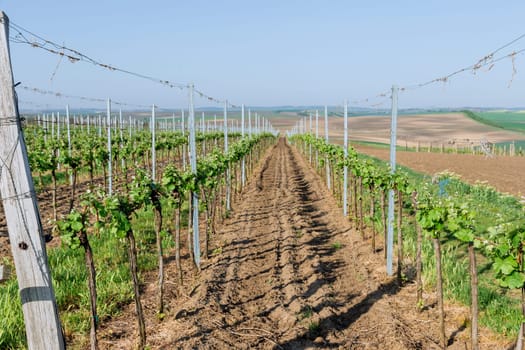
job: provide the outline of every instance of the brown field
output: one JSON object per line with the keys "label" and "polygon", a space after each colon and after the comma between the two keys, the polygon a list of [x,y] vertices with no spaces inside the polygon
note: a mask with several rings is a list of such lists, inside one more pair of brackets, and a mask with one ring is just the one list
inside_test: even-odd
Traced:
{"label": "brown field", "polygon": [[[419,141],[423,146],[431,142],[437,145],[442,143],[446,145],[458,143],[463,145],[472,143],[479,144],[481,138],[493,143],[516,140],[525,140],[525,134],[504,130],[481,124],[467,117],[461,113],[435,113],[437,114],[403,115],[398,117],[397,141],[399,145],[413,146]],[[391,116],[359,116],[357,117],[350,117],[348,123],[350,140],[385,143],[389,143]],[[343,117],[329,117],[329,137],[337,141],[343,139]],[[273,125],[282,130],[291,129],[300,118],[289,115],[282,115],[272,120]],[[324,118],[320,116],[319,121],[319,134],[324,136]],[[307,128],[310,122],[307,118]],[[313,128],[315,133],[315,125]]]}
{"label": "brown field", "polygon": [[[405,141],[411,146],[418,142],[425,143],[432,142],[438,144],[473,143],[478,144],[481,138],[493,143],[516,140],[525,140],[525,134],[508,131],[481,124],[467,117],[461,113],[448,113],[446,114],[434,114],[399,116],[397,133],[398,145],[405,145]],[[390,133],[390,116],[376,116],[374,117],[356,117],[349,120],[349,131],[353,140],[358,140],[389,143]],[[335,120],[330,125],[334,131],[334,137],[343,137],[343,120]]]}
{"label": "brown field", "polygon": [[[432,175],[439,172],[448,171],[454,172],[470,183],[474,183],[478,181],[486,182],[501,192],[522,196],[525,192],[525,159],[521,157],[511,157],[497,156],[490,158],[479,155],[445,154],[430,153],[398,152],[397,162],[417,171]],[[431,141],[436,147],[442,143],[449,146],[456,144],[463,146],[471,144],[478,145],[481,138],[493,143],[516,140],[525,140],[525,134],[503,130],[481,124],[465,116],[461,113],[448,113],[444,114],[432,114],[399,116],[398,131],[398,146],[414,146],[419,141],[426,148]],[[363,141],[389,143],[390,131],[390,116],[349,117],[349,137],[351,141]],[[329,121],[329,139],[335,143],[342,143],[343,137],[343,119],[331,117]],[[356,145],[359,151],[385,160],[389,159],[389,150]],[[272,123],[282,130],[286,130],[294,126],[299,117],[283,116],[279,118],[272,119]],[[324,118],[320,117],[319,134],[324,136]]]}

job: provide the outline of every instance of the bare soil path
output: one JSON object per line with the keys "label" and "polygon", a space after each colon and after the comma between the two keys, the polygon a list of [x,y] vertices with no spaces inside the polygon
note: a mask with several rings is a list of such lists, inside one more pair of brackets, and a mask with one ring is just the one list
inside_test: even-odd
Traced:
{"label": "bare soil path", "polygon": [[[293,148],[281,138],[277,145],[269,151],[234,210],[232,216],[212,239],[215,243],[215,255],[203,265],[200,276],[175,298],[171,299],[166,319],[159,321],[154,315],[155,275],[149,276],[144,296],[147,314],[148,343],[151,349],[434,349],[439,339],[436,323],[435,301],[431,295],[425,295],[427,302],[426,311],[419,313],[415,311],[414,285],[399,287],[395,281],[385,277],[382,253],[371,254],[369,243],[353,230],[349,221],[343,217],[340,210],[320,179]],[[122,316],[108,321],[101,329],[103,347],[111,349],[131,349],[136,338],[133,320],[133,307],[128,307]],[[466,312],[464,308],[447,306],[447,332],[452,349],[465,349],[468,336],[465,324]],[[503,349],[502,343],[496,343],[483,332],[482,343],[492,348]],[[168,267],[168,283],[176,275],[171,261]]]}

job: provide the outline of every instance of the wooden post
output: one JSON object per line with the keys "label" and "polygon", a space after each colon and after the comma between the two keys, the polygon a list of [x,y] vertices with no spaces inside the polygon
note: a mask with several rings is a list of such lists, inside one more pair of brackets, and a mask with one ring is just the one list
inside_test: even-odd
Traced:
{"label": "wooden post", "polygon": [[132,137],[133,126],[132,121],[132,117],[130,114],[128,117],[128,134],[130,141]]}
{"label": "wooden post", "polygon": [[[226,171],[226,210],[229,211],[231,210],[231,187],[230,170],[229,165]],[[228,103],[226,100],[224,103],[224,154],[228,154],[228,127],[227,122],[228,118],[227,109]]]}
{"label": "wooden post", "polygon": [[[241,135],[243,139],[245,136],[245,107],[243,103],[241,106]],[[242,188],[244,188],[246,180],[245,163],[245,157],[242,158],[241,169],[241,180]]]}
{"label": "wooden post", "polygon": [[[345,164],[343,170],[343,214],[346,218],[348,215],[348,166],[346,165],[346,161],[348,157],[348,103],[346,99],[344,102],[344,138],[343,143]],[[310,130],[311,128],[311,114],[310,116]],[[309,152],[311,153],[311,148]],[[311,154],[310,156],[311,159]]]}
{"label": "wooden post", "polygon": [[[197,153],[195,136],[195,118],[193,97],[194,91],[194,86],[192,83],[189,87],[189,114],[188,118],[189,138],[189,145],[190,167],[192,173],[196,175],[197,171]],[[196,266],[200,271],[200,256],[199,223],[199,195],[197,191],[192,191],[191,195],[193,212],[191,216],[192,220],[193,236],[193,247],[194,261]]]}
{"label": "wooden post", "polygon": [[251,136],[252,134],[252,124],[251,113],[251,109],[248,109],[248,135]]}
{"label": "wooden post", "polygon": [[151,123],[150,128],[152,140],[151,145],[152,143],[151,149],[152,167],[152,171],[151,176],[153,181],[156,182],[156,122],[155,109],[155,105],[153,105],[152,108],[151,119]]}
{"label": "wooden post", "polygon": [[56,113],[52,112],[51,119],[51,138],[54,139],[55,139],[55,114]]}
{"label": "wooden post", "polygon": [[[183,150],[182,155],[183,165],[183,169],[185,172],[186,168],[187,147],[185,142],[182,146]],[[184,109],[181,109],[181,129],[182,135],[184,138],[185,134],[185,118]],[[187,143],[189,144],[189,139]]]}
{"label": "wooden post", "polygon": [[11,276],[11,272],[9,266],[4,265],[0,265],[0,283],[7,281],[10,277]]}
{"label": "wooden post", "polygon": [[[331,180],[330,167],[330,163],[328,157],[325,157],[325,164],[326,170],[325,168],[326,176],[326,181],[328,190],[331,190]],[[328,115],[327,106],[325,106],[324,113],[324,119],[325,139],[326,143],[330,142],[329,141],[328,128]]]}
{"label": "wooden post", "polygon": [[[392,103],[390,141],[390,173],[395,175],[396,167],[396,156],[397,134],[398,101],[398,89],[397,85],[392,85]],[[386,268],[388,276],[392,276],[393,272],[393,253],[394,207],[394,190],[389,188],[388,195],[388,203],[387,236],[386,238],[387,242],[387,247],[386,251],[387,255],[387,264]]]}
{"label": "wooden post", "polygon": [[98,135],[100,139],[102,136],[102,119],[101,119],[102,117],[100,113],[98,116]]}
{"label": "wooden post", "polygon": [[[68,154],[70,158],[72,154],[71,136],[70,127],[70,119],[69,110],[69,106],[67,103],[66,108],[66,122],[67,128],[68,148]],[[72,187],[73,183],[73,172],[71,172],[70,175],[70,184]]]}
{"label": "wooden post", "polygon": [[111,125],[111,101],[108,97],[107,102],[107,139],[108,161],[108,192],[109,196],[111,196],[113,191],[112,182],[112,156]]}
{"label": "wooden post", "polygon": [[17,277],[25,324],[28,349],[65,349],[65,344],[61,328],[48,262],[34,186],[29,167],[26,145],[23,137],[14,88],[8,41],[9,37],[9,20],[5,13],[0,12],[0,86],[2,90],[0,96],[0,139],[2,143],[0,150],[1,171],[0,176],[0,189]]}
{"label": "wooden post", "polygon": [[57,127],[57,139],[60,140],[60,112],[57,112],[57,119],[56,123]]}

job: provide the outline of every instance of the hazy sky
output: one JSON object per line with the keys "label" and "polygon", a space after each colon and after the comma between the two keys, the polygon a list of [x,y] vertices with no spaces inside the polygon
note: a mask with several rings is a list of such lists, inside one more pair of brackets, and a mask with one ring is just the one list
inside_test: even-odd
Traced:
{"label": "hazy sky", "polygon": [[[127,0],[47,1],[0,0],[0,7],[14,23],[53,41],[78,50],[100,61],[133,71],[183,83],[194,82],[197,88],[210,95],[236,104],[259,105],[306,105],[317,104],[340,105],[345,98],[353,105],[368,106],[382,101],[382,108],[390,105],[389,99],[361,101],[390,89],[393,84],[405,86],[434,79],[477,62],[481,57],[524,33],[525,0],[489,1],[453,0],[427,1],[279,0],[251,1],[230,0],[142,1]],[[187,106],[187,92],[173,89],[81,62],[74,63],[26,45],[11,43],[12,63],[16,80],[24,85],[76,95],[113,99],[126,102],[167,107]],[[512,59],[502,60],[489,71],[483,69],[474,74],[467,72],[447,82],[402,93],[399,98],[400,107],[525,106],[525,55],[517,55],[514,62],[516,71],[514,78]],[[86,106],[85,102],[19,91],[21,101],[61,106],[67,103],[76,106]],[[505,54],[525,48],[525,38],[501,52]],[[196,98],[196,106],[214,105],[203,99]]]}

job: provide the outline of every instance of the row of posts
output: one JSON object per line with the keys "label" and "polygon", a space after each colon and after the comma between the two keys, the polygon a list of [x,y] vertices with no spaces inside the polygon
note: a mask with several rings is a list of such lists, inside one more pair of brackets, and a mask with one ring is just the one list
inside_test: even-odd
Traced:
{"label": "row of posts", "polygon": [[[36,124],[43,129],[54,138],[59,138],[63,127],[68,123],[78,126],[81,130],[85,129],[88,133],[95,132],[101,137],[104,129],[111,125],[112,130],[129,130],[130,133],[135,130],[141,130],[147,128],[151,128],[151,122],[144,118],[128,116],[127,120],[123,118],[121,109],[118,116],[112,115],[110,119],[101,114],[95,116],[85,115],[61,116],[60,112],[55,112],[43,114],[38,114],[35,119]],[[155,128],[159,131],[180,131],[187,130],[188,126],[185,122],[185,111],[181,110],[181,115],[166,116],[156,119]],[[258,113],[254,113],[254,124],[251,123],[251,110],[249,110],[250,120],[247,126],[250,134],[255,133],[268,132],[272,133],[276,132],[269,120],[263,117]],[[195,126],[198,131],[203,132],[223,131],[226,125],[218,120],[216,113],[212,121],[202,112],[200,122]],[[244,122],[237,119],[232,119],[227,121],[230,132],[242,132],[245,128]],[[241,107],[241,113],[244,114],[244,107]]]}
{"label": "row of posts", "polygon": [[[245,137],[245,106],[241,106],[241,120],[228,120],[228,106],[226,101],[224,108],[224,122],[218,122],[215,114],[213,120],[205,121],[205,112],[202,113],[200,123],[196,123],[194,110],[190,107],[190,119],[185,122],[185,111],[181,110],[179,121],[175,115],[158,120],[156,116],[156,105],[152,106],[150,121],[143,118],[139,119],[129,117],[127,122],[123,119],[122,110],[119,110],[118,118],[112,114],[110,98],[107,102],[106,117],[100,114],[96,117],[86,116],[70,116],[69,105],[66,105],[66,115],[61,117],[60,112],[40,115],[36,115],[36,124],[46,130],[44,136],[46,140],[49,133],[52,139],[61,137],[61,126],[67,127],[68,149],[71,156],[71,134],[70,129],[71,121],[82,129],[85,127],[87,132],[95,131],[101,138],[103,134],[103,129],[106,129],[107,141],[107,147],[109,155],[108,166],[108,192],[111,196],[113,190],[111,146],[112,135],[118,130],[121,140],[123,136],[123,130],[128,129],[130,138],[133,132],[148,127],[152,135],[152,145],[151,149],[152,159],[151,177],[156,180],[156,131],[181,131],[184,136],[186,131],[191,129],[202,132],[223,131],[225,136],[224,145],[224,151],[228,152],[228,143],[227,136],[228,132],[239,132]],[[276,133],[269,120],[256,113],[254,115],[254,121],[252,125],[251,110],[248,110],[248,135],[265,132]],[[227,195],[227,210],[230,210],[229,195]]]}
{"label": "row of posts", "polygon": [[[396,168],[397,123],[398,105],[398,88],[395,84],[392,88],[391,122],[390,137],[390,172],[394,175]],[[394,190],[390,189],[388,193],[387,234],[387,258],[386,269],[389,276],[393,275],[393,264],[394,212]],[[291,130],[287,132],[288,136],[301,133],[313,133],[312,116],[310,112],[309,117],[309,127],[307,131],[306,118],[301,118]],[[345,217],[348,216],[347,206],[348,202],[348,167],[345,165],[343,169],[343,213]],[[344,104],[344,135],[343,139],[344,155],[345,161],[348,156],[348,103],[345,99]],[[329,143],[328,122],[328,109],[325,105],[324,112],[324,131],[325,141]],[[329,163],[325,158],[326,170],[326,186],[331,190],[331,180]],[[315,111],[315,136],[319,138],[319,111]]]}

